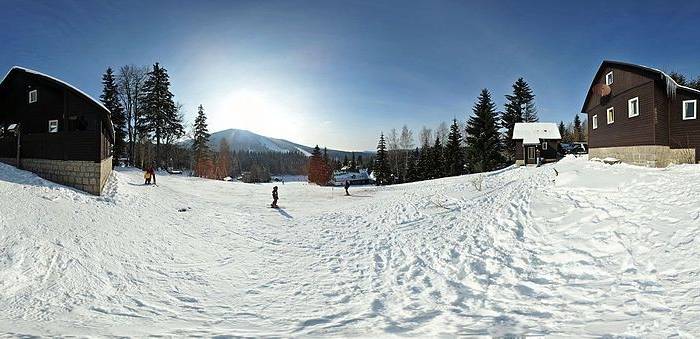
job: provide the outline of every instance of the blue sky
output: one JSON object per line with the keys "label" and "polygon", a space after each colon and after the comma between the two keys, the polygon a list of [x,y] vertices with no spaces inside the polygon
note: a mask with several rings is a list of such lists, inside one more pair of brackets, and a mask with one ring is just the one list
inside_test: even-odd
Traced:
{"label": "blue sky", "polygon": [[158,61],[169,70],[176,100],[184,105],[188,122],[192,121],[197,105],[204,104],[210,119],[210,129],[241,128],[310,145],[318,144],[349,150],[374,149],[378,133],[407,124],[414,130],[453,119],[466,120],[480,88],[490,89],[500,109],[513,81],[522,75],[533,87],[541,121],[571,120],[579,110],[594,72],[603,59],[621,60],[682,72],[692,76],[700,75],[700,45],[697,38],[700,31],[700,6],[691,2],[557,1],[389,1],[317,1],[165,1],[83,1],[67,2],[1,1],[0,6],[0,72],[20,64],[61,78],[97,97],[101,91],[100,77],[106,67],[128,64],[149,65]]}

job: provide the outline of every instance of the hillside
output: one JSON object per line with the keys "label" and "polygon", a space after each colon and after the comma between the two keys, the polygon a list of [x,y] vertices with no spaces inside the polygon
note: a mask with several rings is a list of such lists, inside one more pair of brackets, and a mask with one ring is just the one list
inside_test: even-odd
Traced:
{"label": "hillside", "polygon": [[[310,155],[313,150],[313,146],[307,146],[291,142],[286,140],[267,137],[246,130],[236,129],[229,129],[211,133],[210,143],[212,147],[216,148],[220,144],[221,140],[226,140],[232,150],[245,151],[255,151],[259,152],[264,151],[280,152],[284,153],[291,152],[300,152],[306,155]],[[351,157],[352,152],[331,149],[327,149],[330,157],[341,159],[346,156]],[[363,156],[370,156],[374,153],[366,152],[357,152],[356,155],[363,154]],[[188,145],[191,141],[186,142]]]}
{"label": "hillside", "polygon": [[[0,244],[0,333],[15,335],[216,336],[418,336],[512,336],[516,335],[682,337],[700,336],[700,297],[697,280],[700,270],[700,170],[692,165],[653,169],[621,165],[611,166],[570,157],[556,164],[535,168],[510,168],[496,172],[384,187],[351,187],[352,197],[343,197],[340,190],[301,183],[280,184],[280,210],[269,209],[271,184],[252,185],[166,175],[158,176],[158,187],[142,186],[141,172],[127,170],[114,173],[104,197],[94,197],[47,181],[0,163]],[[476,190],[474,182],[482,182],[483,190]]]}

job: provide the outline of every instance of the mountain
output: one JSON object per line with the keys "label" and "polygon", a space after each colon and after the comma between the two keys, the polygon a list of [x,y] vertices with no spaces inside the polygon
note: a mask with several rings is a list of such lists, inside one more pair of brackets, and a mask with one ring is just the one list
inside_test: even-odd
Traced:
{"label": "mountain", "polygon": [[[218,149],[221,140],[226,140],[232,150],[243,150],[259,152],[268,151],[285,153],[292,152],[300,152],[310,157],[313,147],[311,147],[291,142],[283,139],[279,139],[263,136],[246,130],[236,129],[227,129],[212,133],[210,139],[210,144],[213,149]],[[332,158],[337,158],[341,159],[345,156],[351,157],[352,152],[332,149],[328,149],[329,156]],[[375,152],[355,152],[356,155],[371,156]],[[187,144],[192,142],[188,139]]]}

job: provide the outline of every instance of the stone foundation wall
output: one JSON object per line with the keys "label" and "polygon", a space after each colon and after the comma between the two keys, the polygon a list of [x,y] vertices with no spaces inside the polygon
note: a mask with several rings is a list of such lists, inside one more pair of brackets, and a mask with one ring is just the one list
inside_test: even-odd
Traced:
{"label": "stone foundation wall", "polygon": [[[100,162],[60,160],[36,159],[21,159],[22,169],[33,172],[45,179],[76,188],[99,196],[112,170],[112,158],[110,157]],[[0,158],[2,162],[15,165],[16,160],[13,158]]]}
{"label": "stone foundation wall", "polygon": [[601,148],[589,148],[589,159],[596,158],[603,159],[607,157],[617,158],[623,162],[641,166],[654,167],[665,167],[671,164],[696,163],[695,154],[695,149],[690,148],[686,149],[672,149],[668,146],[652,145],[644,146],[613,147]]}

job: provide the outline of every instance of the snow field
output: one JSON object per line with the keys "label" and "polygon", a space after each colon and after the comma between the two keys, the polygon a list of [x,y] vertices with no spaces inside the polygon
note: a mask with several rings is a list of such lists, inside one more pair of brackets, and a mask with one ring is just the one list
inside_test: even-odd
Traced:
{"label": "snow field", "polygon": [[[582,158],[567,158],[558,163],[537,168],[510,168],[496,172],[384,187],[351,187],[352,197],[343,197],[343,190],[298,183],[252,185],[164,175],[158,177],[159,187],[142,186],[142,172],[128,170],[115,172],[104,197],[94,197],[47,181],[0,163],[0,308],[0,333],[40,335],[279,335],[284,336],[499,335],[602,336],[606,335],[695,337],[700,331],[698,231],[700,227],[700,168],[691,165],[654,169],[589,162]],[[281,211],[269,208],[271,186],[279,186]]]}

